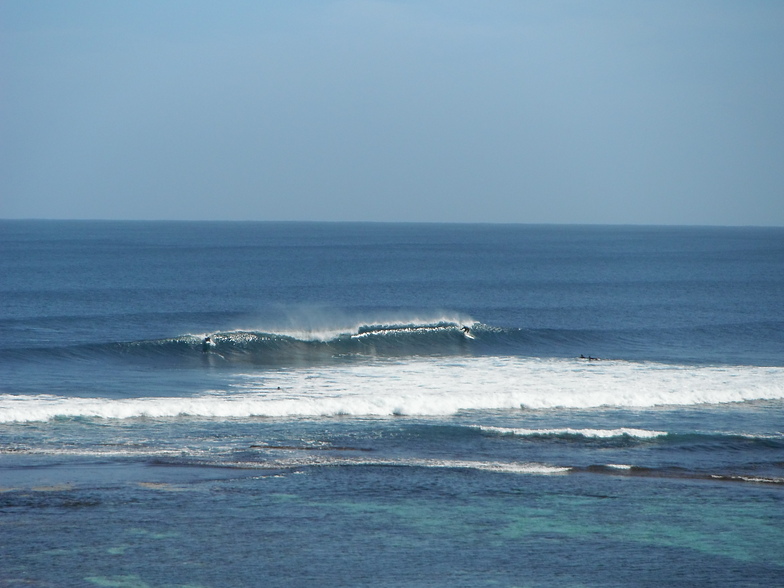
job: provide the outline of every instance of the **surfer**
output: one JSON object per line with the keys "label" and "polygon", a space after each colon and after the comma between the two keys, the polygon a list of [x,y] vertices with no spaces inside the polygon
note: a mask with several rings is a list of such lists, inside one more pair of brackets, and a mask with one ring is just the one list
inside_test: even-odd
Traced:
{"label": "surfer", "polygon": [[209,349],[212,343],[211,337],[209,336],[208,336],[203,340],[202,347],[203,352],[205,352],[209,351]]}
{"label": "surfer", "polygon": [[465,338],[469,339],[473,339],[475,338],[473,334],[471,334],[471,330],[469,326],[464,326],[460,329],[463,333]]}

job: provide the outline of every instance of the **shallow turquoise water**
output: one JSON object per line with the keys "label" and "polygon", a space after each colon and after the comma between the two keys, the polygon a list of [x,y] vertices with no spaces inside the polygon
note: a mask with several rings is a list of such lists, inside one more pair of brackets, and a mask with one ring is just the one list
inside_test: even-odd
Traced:
{"label": "shallow turquoise water", "polygon": [[216,479],[204,472],[187,482],[137,482],[104,486],[40,487],[3,493],[3,534],[16,540],[3,548],[4,581],[10,585],[36,584],[70,586],[193,586],[294,585],[471,586],[700,585],[730,582],[735,585],[776,585],[782,572],[781,494],[778,488],[747,488],[699,481],[647,480],[585,476],[536,477],[465,470],[390,467],[342,466],[286,474],[216,473]]}

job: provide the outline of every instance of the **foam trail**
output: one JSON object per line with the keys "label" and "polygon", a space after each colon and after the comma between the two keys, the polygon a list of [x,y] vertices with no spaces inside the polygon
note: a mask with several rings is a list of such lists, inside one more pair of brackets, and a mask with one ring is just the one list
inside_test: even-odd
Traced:
{"label": "foam trail", "polygon": [[602,429],[573,429],[569,428],[557,429],[533,429],[511,428],[484,426],[477,426],[481,431],[496,433],[503,435],[522,436],[579,436],[589,438],[594,438],[605,439],[625,436],[643,439],[649,439],[667,435],[668,432],[628,428],[623,428],[606,430]]}
{"label": "foam trail", "polygon": [[[552,359],[544,360],[515,357],[478,357],[430,358],[422,357],[401,361],[375,360],[339,365],[227,375],[225,389],[195,391],[192,397],[72,398],[44,394],[34,396],[0,395],[0,422],[42,421],[57,417],[131,418],[144,416],[163,418],[184,415],[213,418],[237,418],[259,416],[282,417],[344,415],[370,416],[413,415],[433,416],[453,414],[463,410],[508,410],[553,408],[640,407],[740,402],[754,400],[784,398],[784,368],[677,366],[649,363],[611,362],[589,365],[574,360]],[[646,433],[625,433],[639,436]]]}

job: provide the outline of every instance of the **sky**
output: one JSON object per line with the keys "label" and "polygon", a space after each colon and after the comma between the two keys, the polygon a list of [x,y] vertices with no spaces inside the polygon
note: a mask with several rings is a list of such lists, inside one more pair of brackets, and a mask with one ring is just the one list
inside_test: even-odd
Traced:
{"label": "sky", "polygon": [[132,0],[0,0],[0,218],[351,221],[784,226],[784,1],[768,1],[356,0]]}

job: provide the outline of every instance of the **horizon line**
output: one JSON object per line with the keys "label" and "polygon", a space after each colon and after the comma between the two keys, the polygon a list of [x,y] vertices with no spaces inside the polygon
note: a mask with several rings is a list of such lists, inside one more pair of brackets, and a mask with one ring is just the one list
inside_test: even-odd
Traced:
{"label": "horizon line", "polygon": [[678,224],[625,222],[621,223],[581,222],[520,222],[498,221],[443,221],[421,220],[322,220],[268,219],[264,220],[254,219],[154,219],[134,218],[128,219],[106,218],[56,218],[28,217],[10,218],[0,217],[0,222],[86,222],[109,223],[206,223],[269,224],[336,224],[437,225],[486,225],[509,226],[540,226],[623,227],[699,228],[784,228],[784,225],[734,224],[709,224],[687,223]]}

